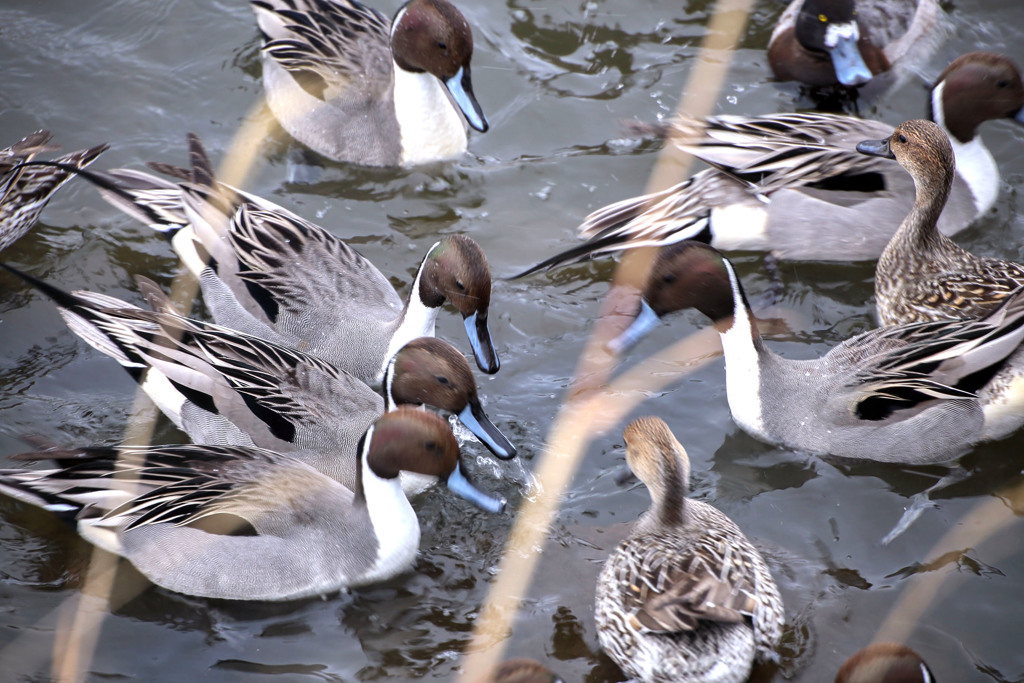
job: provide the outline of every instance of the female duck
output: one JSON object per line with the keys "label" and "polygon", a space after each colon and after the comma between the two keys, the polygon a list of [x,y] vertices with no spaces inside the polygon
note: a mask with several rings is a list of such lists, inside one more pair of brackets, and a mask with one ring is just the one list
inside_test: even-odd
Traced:
{"label": "female duck", "polygon": [[365,434],[359,453],[359,476],[352,490],[298,460],[263,449],[191,445],[86,449],[27,453],[20,460],[56,459],[55,470],[0,470],[0,492],[70,519],[87,541],[127,559],[152,582],[175,592],[220,599],[281,601],[331,593],[342,588],[381,581],[405,571],[415,559],[420,537],[419,523],[397,480],[402,470],[437,476],[459,495],[493,510],[492,501],[471,486],[460,473],[458,445],[444,421],[435,414],[403,407],[380,418]]}
{"label": "female duck", "polygon": [[[782,258],[797,260],[868,260],[877,258],[912,205],[913,183],[904,171],[890,161],[868,158],[856,151],[856,144],[864,139],[887,137],[893,129],[886,124],[839,115],[804,113],[754,117],[720,116],[703,121],[677,120],[662,132],[677,146],[713,166],[665,191],[621,201],[592,213],[579,228],[586,242],[554,256],[520,274],[638,246],[664,246],[685,239],[699,239],[723,250],[769,251]],[[999,170],[977,131],[983,121],[1010,118],[1024,124],[1024,84],[1014,64],[998,54],[974,52],[960,57],[947,67],[932,90],[933,118],[956,139],[957,175],[938,229],[953,235],[994,205],[999,185]]]}
{"label": "female duck", "polygon": [[[52,133],[41,129],[0,152],[0,252],[16,241],[35,225],[40,214],[52,195],[71,177],[71,171],[53,166],[18,166],[32,160],[37,154],[58,149],[48,144]],[[104,144],[58,157],[51,162],[75,169],[80,169],[92,163],[108,146]]]}
{"label": "female duck", "polygon": [[629,675],[646,682],[709,682],[724,683],[746,681],[755,660],[769,660],[782,637],[784,611],[779,591],[761,555],[727,516],[707,503],[687,498],[690,467],[686,452],[662,420],[650,416],[632,422],[624,430],[627,464],[651,492],[652,507],[638,519],[628,538],[617,547],[605,563],[597,583],[595,613],[599,642],[607,654]]}
{"label": "female duck", "polygon": [[447,300],[462,313],[476,361],[483,372],[496,373],[500,367],[487,325],[491,280],[487,259],[476,242],[462,235],[445,236],[431,247],[421,265],[405,305],[385,276],[367,259],[327,231],[266,200],[216,182],[209,159],[197,137],[189,135],[191,171],[159,163],[151,166],[185,181],[179,184],[141,172],[120,168],[99,179],[103,195],[114,205],[167,235],[185,263],[200,281],[206,303],[217,323],[315,355],[366,382],[380,382],[389,359],[410,340],[434,334],[436,316]]}
{"label": "female duck", "polygon": [[[936,230],[936,222],[947,200],[954,173],[954,157],[949,139],[939,127],[929,121],[911,121],[900,125],[888,139],[862,142],[858,147],[862,153],[894,158],[908,171],[915,183],[916,197],[914,206],[883,253],[876,268],[875,287],[878,316],[883,325],[892,325],[937,320],[980,318],[998,307],[1024,283],[1024,266],[1000,259],[976,257]],[[998,439],[1016,431],[1024,422],[1024,349],[1018,349],[978,394],[987,411],[985,439]]]}
{"label": "female duck", "polygon": [[[138,283],[155,311],[146,311],[121,300],[93,292],[69,293],[0,263],[52,298],[71,329],[91,345],[119,362],[166,415],[197,444],[256,446],[292,456],[352,489],[356,482],[355,454],[360,437],[382,413],[402,404],[429,405],[455,414],[500,459],[515,457],[516,449],[489,420],[478,398],[475,381],[464,357],[445,340],[421,337],[404,346],[389,362],[383,398],[363,382],[321,360],[268,341],[178,315],[157,284],[139,276]],[[402,475],[403,486],[410,495],[423,489],[416,477]]]}
{"label": "female duck", "polygon": [[374,166],[414,165],[462,155],[467,145],[466,124],[483,133],[489,126],[473,93],[470,72],[473,43],[471,28],[463,15],[448,0],[411,0],[398,11],[394,21],[354,0],[252,0],[263,39],[263,80],[269,107],[286,131],[294,138],[330,159]]}
{"label": "female duck", "polygon": [[638,340],[665,313],[694,307],[710,318],[720,334],[725,356],[727,398],[734,419],[743,430],[766,442],[811,453],[910,464],[934,464],[949,461],[986,436],[984,431],[991,412],[976,395],[1024,339],[1024,289],[1018,290],[987,317],[974,321],[945,321],[879,328],[848,339],[818,360],[789,360],[772,353],[762,340],[738,278],[730,262],[713,247],[690,241],[666,248],[656,261],[643,294],[640,316],[613,344],[619,350]]}
{"label": "female duck", "polygon": [[873,76],[887,71],[912,51],[928,55],[930,44],[934,45],[942,12],[936,0],[792,0],[779,19],[770,39],[767,53],[770,66],[776,78],[783,81],[798,81],[812,87],[836,85],[857,86],[868,82]]}

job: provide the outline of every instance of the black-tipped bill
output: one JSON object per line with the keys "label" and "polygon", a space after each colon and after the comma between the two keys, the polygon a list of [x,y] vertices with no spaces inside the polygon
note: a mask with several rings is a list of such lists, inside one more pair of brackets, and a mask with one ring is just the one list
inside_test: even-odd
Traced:
{"label": "black-tipped bill", "polygon": [[490,421],[478,401],[471,401],[458,415],[460,422],[485,444],[490,451],[498,458],[504,460],[513,458],[518,451],[515,447]]}
{"label": "black-tipped bill", "polygon": [[857,144],[856,150],[863,154],[892,159],[896,159],[890,148],[888,138],[881,140],[866,140]]}
{"label": "black-tipped bill", "polygon": [[659,324],[660,318],[646,301],[641,300],[639,313],[629,327],[617,337],[608,342],[607,347],[609,351],[618,355],[623,353],[631,348],[642,339]]}
{"label": "black-tipped bill", "polygon": [[486,316],[482,317],[476,312],[464,318],[465,329],[471,345],[476,362],[480,370],[488,374],[496,374],[500,368],[500,363],[496,352],[493,346],[487,324]]}
{"label": "black-tipped bill", "polygon": [[454,76],[443,81],[444,84],[471,127],[480,132],[486,132],[489,126],[481,107],[474,95],[470,77],[470,67],[466,65],[458,70]]}
{"label": "black-tipped bill", "polygon": [[457,464],[455,469],[449,476],[446,483],[447,487],[455,494],[484,510],[493,513],[500,513],[505,509],[506,501],[502,498],[495,498],[480,491],[461,473],[461,466]]}

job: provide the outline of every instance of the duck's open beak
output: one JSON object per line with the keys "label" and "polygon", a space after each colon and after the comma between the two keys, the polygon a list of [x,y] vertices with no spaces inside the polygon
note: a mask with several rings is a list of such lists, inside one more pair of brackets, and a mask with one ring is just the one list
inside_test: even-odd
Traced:
{"label": "duck's open beak", "polygon": [[487,323],[486,310],[482,316],[478,310],[471,315],[465,316],[464,321],[465,328],[473,351],[475,360],[480,370],[488,374],[495,374],[500,368],[500,363],[492,343]]}
{"label": "duck's open beak", "polygon": [[858,46],[859,37],[859,28],[855,22],[836,24],[829,26],[826,34],[825,43],[830,55],[838,81],[847,86],[860,86],[871,80],[873,74],[864,61]]}
{"label": "duck's open beak", "polygon": [[866,140],[857,144],[856,150],[863,154],[892,159],[895,159],[895,155],[891,151],[888,139],[881,140]]}
{"label": "duck's open beak", "polygon": [[660,318],[646,301],[641,300],[639,313],[629,327],[617,337],[608,342],[607,346],[608,350],[618,355],[630,349],[659,324]]}
{"label": "duck's open beak", "polygon": [[463,475],[460,464],[457,464],[454,470],[448,477],[446,485],[453,493],[486,511],[494,513],[500,513],[505,509],[506,501],[502,498],[495,498],[480,491]]}
{"label": "duck's open beak", "polygon": [[481,107],[475,97],[472,88],[469,64],[459,68],[455,75],[443,81],[444,84],[471,127],[481,132],[486,132],[489,126]]}
{"label": "duck's open beak", "polygon": [[474,396],[467,405],[458,415],[460,422],[479,438],[496,457],[505,460],[513,458],[518,451],[512,443],[491,423],[478,400]]}

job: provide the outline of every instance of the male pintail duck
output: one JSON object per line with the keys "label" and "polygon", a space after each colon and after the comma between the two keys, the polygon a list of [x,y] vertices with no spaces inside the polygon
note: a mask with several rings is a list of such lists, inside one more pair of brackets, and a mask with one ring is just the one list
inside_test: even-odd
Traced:
{"label": "male pintail duck", "polygon": [[359,450],[359,476],[352,490],[294,458],[263,449],[204,445],[184,445],[39,451],[16,457],[25,460],[54,459],[58,467],[40,470],[0,470],[0,492],[67,518],[85,539],[103,549],[126,558],[153,583],[176,592],[218,599],[281,601],[332,593],[343,588],[381,581],[401,573],[413,564],[421,535],[417,518],[402,490],[397,477],[401,470],[434,475],[445,481],[449,489],[488,510],[495,511],[494,501],[477,490],[461,475],[458,446],[445,421],[435,414],[405,406],[380,418],[366,433]]}
{"label": "male pintail duck", "polygon": [[[0,252],[16,241],[35,225],[41,212],[52,195],[72,176],[72,172],[53,166],[22,165],[32,160],[40,153],[53,151],[58,148],[48,144],[52,136],[49,131],[39,130],[0,152]],[[57,157],[51,162],[79,169],[91,164],[108,146],[105,144]]]}
{"label": "male pintail duck", "polygon": [[920,465],[943,463],[957,457],[983,438],[990,411],[977,395],[1024,338],[1024,289],[1018,290],[982,320],[942,321],[879,328],[853,337],[816,360],[791,360],[776,355],[764,344],[733,265],[713,247],[687,240],[662,251],[654,263],[636,322],[611,344],[615,350],[625,349],[655,325],[660,315],[693,307],[711,319],[720,334],[725,357],[727,398],[735,422],[748,433],[766,442],[808,453]]}
{"label": "male pintail duck", "polygon": [[[915,204],[880,257],[875,274],[876,307],[880,321],[884,326],[938,320],[980,318],[998,307],[1024,283],[1024,265],[1000,259],[976,257],[936,230],[936,223],[949,195],[955,171],[955,158],[948,138],[938,125],[927,121],[910,121],[900,125],[887,139],[862,142],[857,148],[863,153],[896,159],[913,177],[916,190]],[[1024,421],[1024,350],[1019,348],[978,394],[986,410],[986,439],[997,439],[1016,431]]]}
{"label": "male pintail duck", "polygon": [[836,85],[859,86],[869,81],[873,76],[887,71],[911,52],[920,50],[925,57],[935,41],[932,37],[939,29],[942,13],[937,0],[792,0],[780,17],[771,35],[767,52],[769,64],[776,78],[783,81],[797,81],[812,87]]}
{"label": "male pintail duck", "polygon": [[[713,166],[667,190],[614,203],[589,215],[579,229],[587,241],[552,257],[516,276],[633,247],[669,245],[684,239],[699,239],[723,250],[769,251],[786,260],[871,260],[879,256],[913,203],[913,183],[899,165],[883,159],[869,159],[856,151],[857,143],[867,138],[886,138],[893,130],[888,124],[832,114],[798,113],[758,117],[718,116],[702,121],[677,119],[664,131],[673,144]],[[983,121],[1010,118],[1024,124],[1024,85],[1015,64],[1000,55],[974,51],[955,60],[947,67],[932,90],[933,119],[951,134],[957,159],[957,173],[946,210],[938,223],[944,234],[955,234],[994,205],[999,189],[999,170],[977,131]]]}
{"label": "male pintail duck", "polygon": [[837,673],[834,683],[935,683],[936,678],[922,658],[912,649],[904,645],[896,643],[876,643],[857,652],[846,661]]}
{"label": "male pintail duck", "polygon": [[252,0],[263,39],[263,79],[268,105],[285,130],[294,138],[330,159],[374,166],[411,165],[457,157],[467,149],[466,123],[482,133],[488,129],[486,118],[473,93],[470,75],[473,40],[470,24],[448,0],[412,0],[399,9],[394,21],[354,0]]}
{"label": "male pintail duck", "polygon": [[652,506],[638,520],[629,535],[609,556],[597,580],[595,618],[600,646],[629,675],[644,682],[746,682],[755,661],[771,660],[781,639],[785,614],[779,591],[764,560],[732,520],[711,505],[688,497],[690,464],[685,450],[661,419],[648,416],[631,422],[624,430],[627,465],[651,492]]}
{"label": "male pintail duck", "polygon": [[[421,338],[409,342],[390,360],[384,382],[384,398],[361,381],[315,357],[237,331],[179,316],[158,286],[142,276],[136,279],[154,311],[147,311],[116,298],[85,291],[69,293],[0,262],[2,266],[52,298],[69,327],[93,347],[118,361],[176,426],[198,444],[254,446],[293,456],[352,489],[357,479],[356,452],[360,436],[384,412],[402,404],[427,405],[455,414],[499,459],[513,458],[517,450],[489,420],[479,399],[474,378],[464,356],[443,339]],[[424,489],[422,478],[402,475],[403,488],[411,495]]]}
{"label": "male pintail duck", "polygon": [[368,383],[380,382],[389,359],[411,339],[434,335],[436,317],[446,300],[461,312],[478,367],[486,373],[496,373],[500,367],[487,324],[492,279],[486,257],[475,240],[459,235],[444,236],[429,249],[418,272],[405,305],[385,276],[369,261],[337,237],[272,202],[216,182],[210,161],[196,135],[189,135],[191,171],[159,163],[150,165],[181,180],[180,184],[132,169],[113,170],[98,179],[94,173],[85,176],[101,183],[101,193],[114,205],[165,234],[185,263],[201,282],[205,302],[218,324],[313,354]]}

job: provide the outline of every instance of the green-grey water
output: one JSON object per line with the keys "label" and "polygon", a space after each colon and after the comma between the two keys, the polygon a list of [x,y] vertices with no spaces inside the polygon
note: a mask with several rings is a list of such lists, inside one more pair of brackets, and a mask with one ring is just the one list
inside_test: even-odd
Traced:
{"label": "green-grey water", "polygon": [[[713,4],[706,2],[512,0],[502,3],[461,0],[459,5],[475,29],[474,86],[492,129],[471,139],[471,153],[458,161],[409,170],[369,170],[328,163],[314,183],[288,183],[288,142],[269,139],[256,150],[259,167],[245,188],[286,206],[356,245],[405,292],[423,253],[439,234],[465,233],[481,243],[497,276],[510,274],[574,242],[575,225],[591,210],[642,191],[658,150],[625,137],[619,122],[669,116],[693,66]],[[191,598],[152,588],[107,614],[89,670],[89,680],[447,680],[453,678],[498,564],[515,511],[605,293],[614,265],[604,260],[493,287],[490,329],[504,364],[499,375],[477,377],[492,419],[520,447],[521,460],[497,464],[476,444],[465,448],[478,483],[509,498],[510,512],[491,517],[435,491],[415,502],[426,524],[419,559],[411,571],[384,584],[318,600],[273,605],[228,603]],[[650,398],[633,413],[661,415],[688,449],[693,466],[693,495],[723,509],[762,548],[781,586],[790,626],[778,669],[758,672],[762,680],[825,681],[854,650],[865,645],[907,587],[922,573],[940,573],[948,579],[908,639],[944,681],[1023,679],[1024,577],[1019,524],[984,543],[937,558],[930,552],[940,537],[1022,472],[1021,434],[977,449],[961,461],[969,477],[941,494],[908,531],[887,547],[879,544],[912,500],[947,470],[838,463],[766,446],[739,431],[728,412],[721,358]],[[6,145],[39,128],[49,128],[65,151],[111,143],[95,167],[140,167],[150,159],[185,164],[185,133],[198,133],[218,163],[261,100],[257,29],[246,1],[49,0],[0,3],[0,144]],[[510,654],[540,658],[569,681],[620,681],[621,674],[598,651],[592,615],[593,581],[608,550],[649,502],[643,487],[615,483],[623,456],[620,430],[594,440],[568,492],[508,644]],[[67,330],[51,303],[5,276],[0,281],[0,456],[27,449],[20,437],[31,433],[65,445],[114,444],[147,407],[134,408],[134,385],[126,374]],[[79,591],[92,550],[72,530],[41,512],[2,498],[0,515],[0,680],[49,680],[56,611]],[[72,182],[54,198],[36,229],[2,255],[11,263],[69,289],[86,288],[139,302],[132,276],[141,272],[168,286],[180,267],[168,245],[150,230],[108,206],[84,182]],[[789,358],[807,358],[872,325],[872,265],[783,264],[781,301],[801,325],[771,345]],[[945,3],[954,31],[938,52],[894,93],[860,105],[860,114],[894,123],[926,115],[926,86],[956,54],[990,48],[1023,63],[1024,6],[997,0]],[[795,88],[771,82],[763,49],[783,3],[758,2],[714,110],[718,113],[757,114],[810,106]],[[1024,220],[1018,188],[1024,175],[1024,128],[996,121],[982,131],[1004,175],[997,209],[959,239],[975,253],[1024,259]],[[672,317],[625,359],[630,365],[707,323],[693,312]],[[770,287],[758,254],[736,254],[735,261],[753,300]],[[470,352],[455,313],[440,318],[438,333]],[[162,422],[157,440],[178,441],[184,437]]]}

